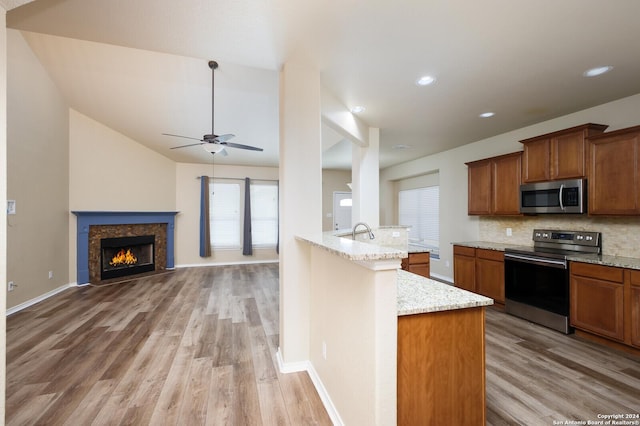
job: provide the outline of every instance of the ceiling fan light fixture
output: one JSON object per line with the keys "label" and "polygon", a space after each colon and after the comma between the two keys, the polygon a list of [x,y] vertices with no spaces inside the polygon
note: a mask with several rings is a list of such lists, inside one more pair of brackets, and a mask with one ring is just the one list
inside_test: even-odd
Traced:
{"label": "ceiling fan light fixture", "polygon": [[415,84],[419,86],[427,86],[432,84],[435,83],[436,79],[435,77],[428,75],[424,75],[416,80]]}
{"label": "ceiling fan light fixture", "polygon": [[214,143],[206,143],[202,144],[204,150],[210,153],[218,153],[224,149],[224,146]]}
{"label": "ceiling fan light fixture", "polygon": [[613,69],[613,66],[598,66],[600,67],[596,67],[586,70],[583,74],[584,77],[595,77],[601,75],[610,71]]}

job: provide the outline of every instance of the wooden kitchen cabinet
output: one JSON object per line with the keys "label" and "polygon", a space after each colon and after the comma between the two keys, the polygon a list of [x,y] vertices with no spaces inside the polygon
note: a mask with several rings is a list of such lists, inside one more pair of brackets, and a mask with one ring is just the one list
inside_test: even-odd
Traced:
{"label": "wooden kitchen cabinet", "polygon": [[397,389],[397,424],[406,426],[447,424],[464,425],[484,425],[486,421],[485,368],[485,307],[478,307],[411,315],[398,316]]}
{"label": "wooden kitchen cabinet", "polygon": [[500,251],[454,245],[454,286],[480,294],[484,296],[492,298],[496,304],[503,305],[505,301],[504,266],[504,253]]}
{"label": "wooden kitchen cabinet", "polygon": [[522,166],[522,182],[527,183],[555,180],[585,178],[587,174],[587,164],[588,152],[587,137],[603,133],[608,126],[604,125],[588,123],[583,125],[519,141],[523,143]]}
{"label": "wooden kitchen cabinet", "polygon": [[505,286],[504,263],[504,252],[494,250],[476,249],[475,271],[476,275],[475,279],[476,287],[476,292],[492,299],[497,303],[504,304],[505,300]]}
{"label": "wooden kitchen cabinet", "polygon": [[454,285],[457,287],[474,292],[476,291],[475,278],[475,248],[454,245],[453,249],[454,259]]}
{"label": "wooden kitchen cabinet", "polygon": [[521,152],[504,155],[467,163],[468,169],[468,215],[519,215],[519,188],[521,180]]}
{"label": "wooden kitchen cabinet", "polygon": [[572,262],[570,270],[570,320],[573,327],[622,342],[625,340],[624,319],[624,269],[593,264]]}
{"label": "wooden kitchen cabinet", "polygon": [[430,278],[430,252],[422,252],[420,253],[409,253],[407,258],[402,259],[401,266],[403,270],[428,278]]}
{"label": "wooden kitchen cabinet", "polygon": [[588,211],[590,215],[640,215],[640,126],[634,127],[594,136],[588,138],[590,155],[589,166]]}
{"label": "wooden kitchen cabinet", "polygon": [[630,271],[629,301],[628,305],[629,307],[629,315],[630,319],[629,323],[630,333],[630,345],[640,348],[640,271]]}

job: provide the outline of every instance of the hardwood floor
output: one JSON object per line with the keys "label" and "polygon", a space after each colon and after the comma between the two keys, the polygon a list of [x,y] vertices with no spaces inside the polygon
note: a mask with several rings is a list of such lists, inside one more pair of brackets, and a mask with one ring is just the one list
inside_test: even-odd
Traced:
{"label": "hardwood floor", "polygon": [[307,373],[280,374],[275,359],[278,342],[278,264],[190,268],[102,287],[87,287],[72,289],[7,318],[7,384],[6,423],[10,425],[40,424],[53,425],[111,424],[248,425],[331,425],[330,420]]}
{"label": "hardwood floor", "polygon": [[[529,426],[563,424],[567,421],[600,421],[598,414],[640,414],[640,358],[580,339],[573,335],[566,335],[492,309],[487,309],[486,326],[486,365],[487,425],[525,425]],[[640,417],[632,420],[640,424]]]}
{"label": "hardwood floor", "polygon": [[[274,357],[278,342],[278,268],[277,264],[180,269],[109,286],[74,288],[7,318],[7,384],[6,423],[11,425],[160,424],[199,425],[328,425],[332,424],[307,373],[280,374]],[[554,421],[577,420],[599,420],[597,414],[640,413],[640,359],[542,327],[488,308],[486,324],[487,425],[552,425]]]}

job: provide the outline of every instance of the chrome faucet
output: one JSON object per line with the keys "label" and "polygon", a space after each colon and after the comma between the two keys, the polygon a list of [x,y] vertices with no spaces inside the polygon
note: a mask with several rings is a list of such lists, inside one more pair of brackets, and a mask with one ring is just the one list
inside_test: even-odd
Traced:
{"label": "chrome faucet", "polygon": [[353,228],[352,235],[352,239],[354,239],[355,241],[356,230],[360,225],[364,226],[366,229],[369,235],[370,240],[371,239],[374,239],[375,237],[370,227],[366,223],[362,222],[357,222]]}

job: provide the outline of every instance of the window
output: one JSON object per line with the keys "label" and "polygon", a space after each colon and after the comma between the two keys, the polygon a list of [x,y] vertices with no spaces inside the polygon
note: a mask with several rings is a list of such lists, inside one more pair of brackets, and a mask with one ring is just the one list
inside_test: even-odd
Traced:
{"label": "window", "polygon": [[210,196],[210,222],[211,244],[213,248],[240,248],[240,242],[241,219],[240,212],[240,184],[236,183],[210,183],[209,187],[212,193]]}
{"label": "window", "polygon": [[[242,245],[243,220],[244,216],[244,183],[227,183],[213,182],[209,184],[210,192],[210,222],[211,244],[213,248],[222,249],[239,249]],[[250,184],[252,243],[254,248],[265,248],[276,247],[278,240],[278,187],[277,183],[258,182]]]}
{"label": "window", "polygon": [[432,186],[428,187],[399,191],[399,224],[410,226],[409,233],[409,242],[432,249],[431,257],[439,258],[439,186]]}
{"label": "window", "polygon": [[275,247],[278,240],[278,185],[273,183],[269,184],[261,183],[251,183],[250,193],[251,199],[251,211],[252,243],[254,247]]}

